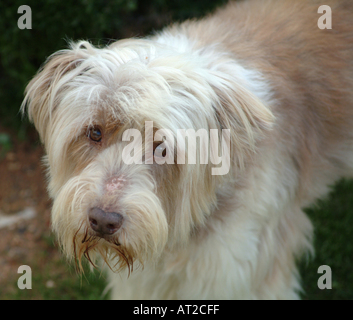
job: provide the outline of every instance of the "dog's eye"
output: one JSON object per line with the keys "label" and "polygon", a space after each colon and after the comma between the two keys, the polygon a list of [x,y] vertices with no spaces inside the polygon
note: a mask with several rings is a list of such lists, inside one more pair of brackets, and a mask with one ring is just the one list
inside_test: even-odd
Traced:
{"label": "dog's eye", "polygon": [[88,136],[92,141],[96,142],[100,142],[102,139],[102,133],[100,128],[96,126],[89,128]]}
{"label": "dog's eye", "polygon": [[162,142],[155,142],[153,148],[153,150],[154,156],[159,157],[165,157],[166,155],[166,147],[164,143]]}

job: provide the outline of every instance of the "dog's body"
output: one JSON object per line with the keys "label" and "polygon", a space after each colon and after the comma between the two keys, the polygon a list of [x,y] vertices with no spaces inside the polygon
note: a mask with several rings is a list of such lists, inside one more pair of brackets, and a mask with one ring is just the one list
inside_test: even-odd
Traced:
{"label": "dog's body", "polygon": [[[97,49],[85,42],[74,44],[71,49],[55,54],[28,86],[25,103],[46,147],[50,194],[54,200],[53,213],[53,227],[66,254],[79,258],[84,255],[90,260],[95,252],[99,252],[112,269],[124,269],[120,274],[109,272],[112,297],[118,299],[231,299],[235,298],[256,299],[297,298],[300,287],[295,262],[296,258],[311,250],[312,225],[301,209],[327,193],[329,186],[342,176],[350,176],[353,172],[353,30],[351,23],[353,8],[349,1],[254,1],[232,3],[203,20],[174,25],[149,39],[119,41],[103,49]],[[224,175],[212,175],[210,164],[136,164],[128,165],[122,161],[123,148],[122,135],[126,129],[135,128],[144,134],[144,121],[153,121],[155,129],[230,129],[230,171]],[[318,29],[318,9],[321,4],[330,5],[333,15],[333,30]],[[92,216],[100,218],[112,211],[116,221],[113,234],[103,234],[92,221]]]}

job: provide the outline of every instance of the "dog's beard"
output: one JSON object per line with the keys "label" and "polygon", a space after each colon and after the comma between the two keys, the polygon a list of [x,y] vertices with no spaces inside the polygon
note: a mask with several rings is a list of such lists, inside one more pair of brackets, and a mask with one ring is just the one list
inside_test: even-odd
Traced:
{"label": "dog's beard", "polygon": [[90,227],[88,216],[88,210],[100,203],[99,199],[103,197],[96,179],[98,169],[87,168],[83,173],[68,180],[60,190],[54,201],[52,213],[52,227],[64,252],[69,259],[74,259],[79,272],[83,272],[82,257],[86,258],[91,265],[96,267],[98,257],[100,256],[110,269],[116,272],[126,268],[131,272],[136,261],[143,266],[145,261],[157,258],[163,250],[167,241],[168,231],[167,218],[159,200],[154,191],[154,184],[149,175],[143,175],[129,179],[129,185],[123,193],[113,199],[119,203],[119,207],[123,208],[124,221],[121,227],[115,234],[99,237]]}
{"label": "dog's beard", "polygon": [[95,268],[96,268],[97,253],[101,257],[106,264],[113,272],[117,272],[123,269],[127,268],[129,273],[133,271],[134,258],[127,249],[121,246],[116,237],[113,237],[104,239],[92,233],[87,226],[84,228],[84,232],[82,234],[82,224],[73,237],[73,242],[74,258],[76,266],[76,270],[79,272],[83,272],[82,261],[82,257],[85,257],[90,264]]}

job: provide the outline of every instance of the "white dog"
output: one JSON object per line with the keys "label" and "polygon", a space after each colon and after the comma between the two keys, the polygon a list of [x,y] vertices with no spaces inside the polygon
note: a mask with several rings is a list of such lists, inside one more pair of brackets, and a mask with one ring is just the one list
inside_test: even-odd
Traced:
{"label": "white dog", "polygon": [[[295,263],[296,258],[311,250],[312,225],[302,209],[327,193],[328,187],[339,178],[353,174],[353,5],[351,1],[249,0],[232,3],[205,19],[176,24],[151,37],[118,41],[104,48],[97,48],[85,41],[71,44],[70,48],[53,54],[28,86],[22,107],[33,121],[45,146],[50,195],[53,199],[52,224],[65,254],[81,267],[82,255],[95,265],[95,256],[101,256],[109,268],[109,281],[113,299],[279,299],[298,298],[300,283]],[[222,154],[222,161],[230,160],[230,166],[222,174],[214,174],[218,161],[200,161],[212,158],[207,143],[199,142],[195,150],[179,143],[177,132],[182,129],[204,130],[212,143],[217,131],[217,150],[213,143],[213,158]],[[320,29],[318,9],[321,4],[330,5],[334,19],[332,29]],[[179,162],[176,154],[191,156],[193,151],[196,164]]]}

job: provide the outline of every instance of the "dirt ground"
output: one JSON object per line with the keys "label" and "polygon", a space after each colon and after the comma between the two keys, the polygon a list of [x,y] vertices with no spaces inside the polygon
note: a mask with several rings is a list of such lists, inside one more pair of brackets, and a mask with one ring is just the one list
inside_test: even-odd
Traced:
{"label": "dirt ground", "polygon": [[54,255],[59,257],[60,253],[47,240],[51,238],[50,225],[50,216],[51,202],[47,195],[44,171],[41,161],[43,154],[43,149],[38,140],[38,136],[34,130],[30,131],[24,142],[17,139],[17,134],[7,129],[0,127],[0,132],[6,133],[11,137],[12,149],[3,156],[0,160],[0,214],[12,217],[26,208],[33,208],[36,213],[34,218],[27,220],[19,221],[13,225],[0,228],[0,287],[3,292],[9,289],[8,284],[18,278],[17,270],[20,265],[33,265],[34,261],[38,262],[38,255],[42,255],[41,252],[46,252],[48,257]]}

